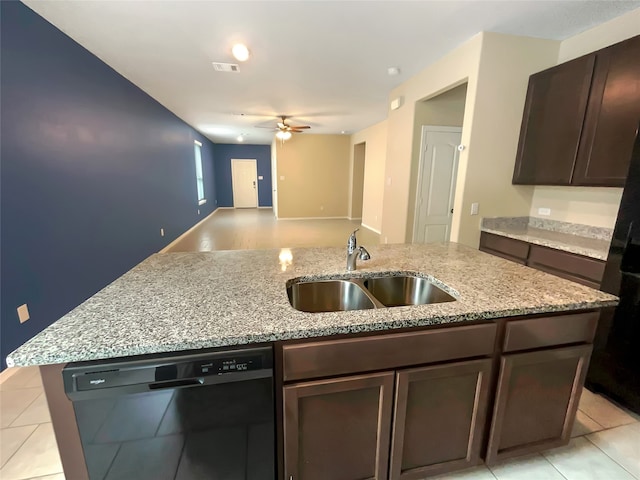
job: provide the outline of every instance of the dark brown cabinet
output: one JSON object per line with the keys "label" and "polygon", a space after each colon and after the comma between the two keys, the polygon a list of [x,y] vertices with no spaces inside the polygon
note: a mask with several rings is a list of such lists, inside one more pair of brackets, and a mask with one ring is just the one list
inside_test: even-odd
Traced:
{"label": "dark brown cabinet", "polygon": [[284,431],[285,479],[290,480],[348,480],[361,479],[382,480],[387,479],[392,409],[394,372],[386,372],[296,384],[284,387]]}
{"label": "dark brown cabinet", "polygon": [[605,262],[600,260],[547,247],[536,245],[486,232],[481,232],[479,250],[497,256],[570,280],[598,290],[604,274]]}
{"label": "dark brown cabinet", "polygon": [[624,186],[636,130],[640,121],[640,56],[640,36],[638,36],[530,76],[513,178],[513,184],[560,185]]}
{"label": "dark brown cabinet", "polygon": [[530,76],[514,174],[513,183],[526,184],[566,185],[570,183],[578,150],[583,121],[585,114],[595,59],[594,55],[574,60]]}
{"label": "dark brown cabinet", "polygon": [[569,439],[592,348],[590,344],[535,352],[505,355],[501,359],[501,365],[486,461],[489,464],[508,457],[530,453],[566,444]]}
{"label": "dark brown cabinet", "polygon": [[574,185],[585,185],[624,186],[637,127],[640,121],[640,36],[598,52],[579,150],[575,171],[572,181]]}
{"label": "dark brown cabinet", "polygon": [[482,461],[480,456],[487,406],[491,368],[491,359],[487,359],[405,370],[397,372],[395,405],[389,479],[394,480],[422,479],[427,476],[475,465]]}

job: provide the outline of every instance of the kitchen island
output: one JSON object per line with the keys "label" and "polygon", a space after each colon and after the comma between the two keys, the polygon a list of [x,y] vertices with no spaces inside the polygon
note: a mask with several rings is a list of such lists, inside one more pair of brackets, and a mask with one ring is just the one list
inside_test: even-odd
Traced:
{"label": "kitchen island", "polygon": [[[79,442],[73,426],[73,412],[64,395],[60,373],[65,363],[256,344],[274,345],[279,478],[386,478],[419,478],[568,442],[600,309],[615,306],[616,297],[456,244],[438,245],[381,245],[369,248],[371,260],[361,263],[356,272],[346,272],[344,248],[324,248],[161,254],[153,255],[8,356],[8,365],[40,365],[65,470],[72,479],[82,459]],[[307,313],[295,310],[290,304],[285,286],[293,281],[372,276],[410,272],[428,278],[457,300],[445,303],[337,312]],[[340,430],[344,411],[360,412],[359,428]],[[362,453],[353,456],[345,446],[350,444]],[[415,439],[420,438],[430,451],[421,450]]]}

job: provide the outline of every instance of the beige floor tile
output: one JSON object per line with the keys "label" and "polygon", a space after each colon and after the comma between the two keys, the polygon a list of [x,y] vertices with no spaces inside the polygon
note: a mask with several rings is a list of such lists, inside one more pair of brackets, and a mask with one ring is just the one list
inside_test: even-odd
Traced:
{"label": "beige floor tile", "polygon": [[4,390],[0,391],[0,428],[4,428],[10,426],[13,421],[29,407],[29,406],[42,392],[42,388],[22,388],[24,389],[12,390]]}
{"label": "beige floor tile", "polygon": [[[39,371],[39,367],[14,367],[18,370],[5,380],[0,383],[0,390],[13,390],[22,388],[35,387],[41,386]],[[35,380],[39,383],[34,384]]]}
{"label": "beige floor tile", "polygon": [[542,455],[536,454],[510,459],[489,468],[498,480],[564,480],[564,478]]}
{"label": "beige floor tile", "polygon": [[1,429],[0,432],[0,469],[36,429],[38,425],[30,425],[21,427]]}
{"label": "beige floor tile", "polygon": [[640,422],[588,435],[586,438],[593,443],[615,461],[636,477],[640,479]]}
{"label": "beige floor tile", "polygon": [[429,477],[425,480],[496,480],[496,478],[487,467],[483,466],[479,466],[457,472],[450,473],[437,476],[433,477]]}
{"label": "beige floor tile", "polygon": [[12,427],[19,426],[37,424],[50,422],[51,419],[45,393],[43,391],[11,424]]}
{"label": "beige floor tile", "polygon": [[611,428],[635,422],[635,418],[600,395],[595,394],[584,388],[583,390],[578,408],[596,422],[606,428]]}
{"label": "beige floor tile", "polygon": [[28,382],[27,381],[25,387],[36,387],[43,388],[42,379],[38,368],[37,374],[32,377]]}
{"label": "beige floor tile", "polygon": [[54,435],[53,429],[51,423],[39,425],[33,433],[18,450],[0,470],[0,477],[3,480],[20,480],[59,473],[63,471]]}
{"label": "beige floor tile", "polygon": [[578,409],[575,422],[572,431],[571,437],[576,437],[585,435],[602,430],[605,428],[596,422],[583,412]]}
{"label": "beige floor tile", "polygon": [[26,480],[66,480],[64,474],[62,473],[58,473],[58,474],[42,476],[38,477],[32,477]]}
{"label": "beige floor tile", "polygon": [[634,477],[584,437],[580,437],[572,439],[569,445],[548,451],[543,453],[545,458],[568,480],[634,480]]}

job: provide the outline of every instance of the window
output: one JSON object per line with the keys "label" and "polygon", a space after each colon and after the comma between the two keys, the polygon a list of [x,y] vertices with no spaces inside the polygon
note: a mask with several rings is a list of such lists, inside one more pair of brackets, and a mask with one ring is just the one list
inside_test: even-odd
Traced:
{"label": "window", "polygon": [[195,159],[196,171],[197,193],[198,197],[198,205],[206,204],[206,200],[204,194],[204,183],[202,163],[202,156],[201,151],[202,147],[202,143],[195,141],[194,142]]}

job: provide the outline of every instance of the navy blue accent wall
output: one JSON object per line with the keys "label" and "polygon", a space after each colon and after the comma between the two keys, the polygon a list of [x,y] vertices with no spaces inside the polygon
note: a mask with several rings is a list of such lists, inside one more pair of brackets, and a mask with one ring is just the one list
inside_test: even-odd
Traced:
{"label": "navy blue accent wall", "polygon": [[263,180],[258,180],[258,198],[259,206],[264,207],[272,207],[272,201],[271,156],[271,147],[266,145],[214,144],[215,169],[216,187],[218,195],[218,206],[225,207],[233,207],[233,201],[231,163],[231,159],[257,159],[257,176],[263,176]]}
{"label": "navy blue accent wall", "polygon": [[[216,200],[212,143],[115,71],[21,3],[1,1],[1,10],[1,279],[0,356],[3,369],[7,354],[151,254],[159,250],[215,209]],[[198,207],[195,175],[194,140],[202,141],[206,204]],[[16,307],[28,303],[31,319],[22,325],[18,321]],[[162,227],[166,236],[159,236]]]}

